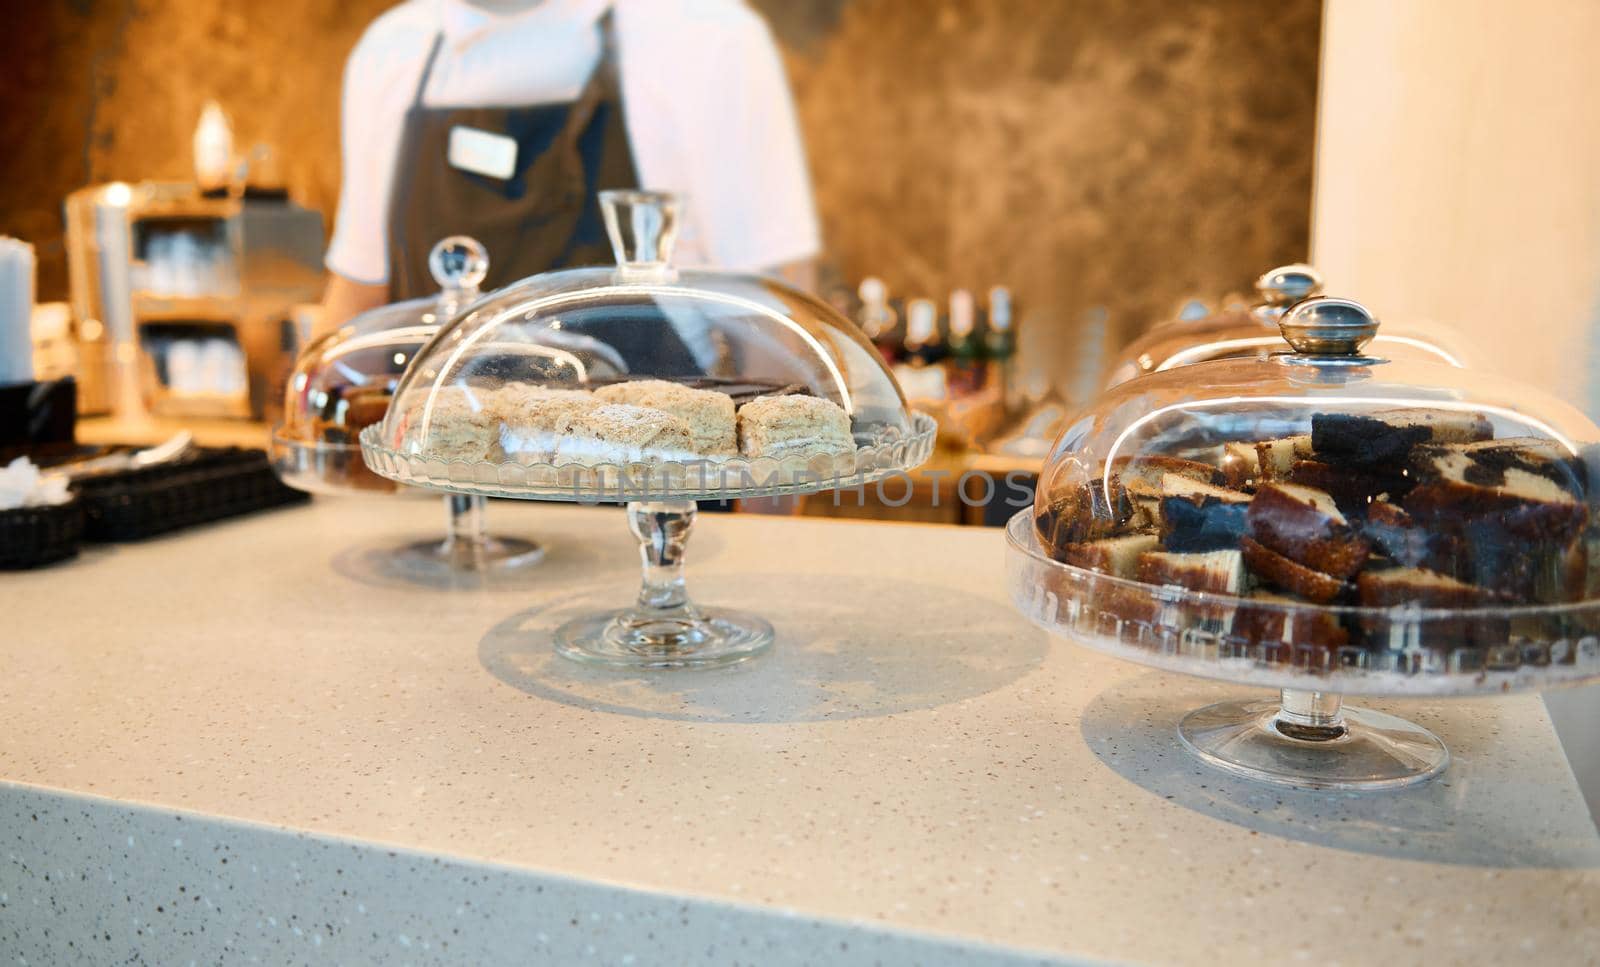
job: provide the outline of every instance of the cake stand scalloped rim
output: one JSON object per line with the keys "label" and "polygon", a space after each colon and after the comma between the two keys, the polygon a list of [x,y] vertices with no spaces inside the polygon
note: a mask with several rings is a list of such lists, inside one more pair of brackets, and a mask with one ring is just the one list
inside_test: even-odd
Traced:
{"label": "cake stand scalloped rim", "polygon": [[[1063,607],[1072,604],[1057,597],[1052,604],[1046,597],[1055,593],[1034,581],[1018,581],[1014,565],[1017,559],[1025,559],[1029,568],[1047,566],[1064,574],[1126,585],[1130,582],[1047,558],[1033,533],[1031,509],[1024,509],[1007,522],[1007,593],[1020,615],[1045,631],[1107,655],[1157,669],[1249,687],[1298,690],[1382,697],[1470,697],[1552,689],[1600,680],[1600,663],[1519,667],[1511,671],[1486,669],[1470,672],[1402,672],[1353,668],[1322,671],[1285,665],[1263,664],[1241,657],[1202,657],[1126,643],[1112,635],[1090,633],[1060,618]],[[1529,611],[1591,609],[1600,617],[1600,599],[1549,606],[1519,606]],[[1361,611],[1353,607],[1331,608],[1310,604],[1299,606],[1308,613]],[[1016,532],[1022,520],[1030,546],[1023,547]],[[1228,596],[1208,593],[1206,600],[1221,601]],[[1159,589],[1149,585],[1154,600]],[[1443,609],[1434,609],[1430,614],[1448,613]]]}
{"label": "cake stand scalloped rim", "polygon": [[[618,465],[477,462],[425,460],[390,449],[379,442],[380,423],[362,429],[359,441],[365,462],[374,473],[407,485],[449,492],[518,499],[560,500],[585,503],[645,501],[716,500],[798,495],[865,486],[921,465],[931,456],[937,437],[937,423],[930,415],[914,410],[911,433],[895,443],[855,450],[847,473],[836,466],[837,458],[823,455],[696,462],[658,461]],[[705,486],[705,474],[713,471],[722,476],[751,481],[749,486]],[[771,484],[773,477],[786,482]]]}

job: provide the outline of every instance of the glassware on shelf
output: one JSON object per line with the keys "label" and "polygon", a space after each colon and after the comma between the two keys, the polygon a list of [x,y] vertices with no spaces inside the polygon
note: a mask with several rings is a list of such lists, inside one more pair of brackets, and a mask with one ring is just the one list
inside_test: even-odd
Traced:
{"label": "glassware on shelf", "polygon": [[[477,290],[488,270],[488,256],[480,242],[456,235],[437,242],[430,255],[430,270],[442,289],[437,296],[394,303],[364,313],[305,347],[288,380],[283,422],[272,431],[272,466],[285,484],[317,494],[392,493],[404,488],[370,471],[362,461],[358,433],[383,418],[408,363],[448,319],[479,297]],[[386,571],[430,583],[449,582],[462,575],[503,576],[537,565],[544,555],[538,544],[518,538],[490,536],[485,527],[486,500],[483,496],[445,496],[447,517],[444,537],[390,548],[383,554]]]}
{"label": "glassware on shelf", "polygon": [[1383,358],[1376,318],[1350,300],[1315,297],[1297,303],[1278,320],[1288,352],[1213,360],[1144,376],[1114,388],[1073,419],[1052,448],[1033,509],[1018,514],[1008,526],[1008,585],[1015,605],[1037,625],[1115,656],[1172,671],[1281,690],[1279,701],[1224,703],[1191,713],[1178,727],[1183,743],[1206,762],[1241,776],[1303,786],[1361,789],[1400,786],[1435,775],[1449,762],[1445,746],[1424,729],[1394,716],[1344,705],[1344,695],[1419,696],[1498,694],[1600,679],[1600,522],[1593,492],[1600,430],[1577,409],[1527,386],[1422,358]]}
{"label": "glassware on shelf", "polygon": [[756,615],[695,604],[684,589],[684,555],[699,500],[787,495],[863,486],[922,463],[932,450],[934,421],[910,410],[878,352],[855,325],[819,299],[766,277],[674,268],[671,251],[680,204],[673,195],[641,191],[608,191],[600,196],[618,265],[566,270],[529,277],[479,301],[442,328],[407,368],[383,421],[361,431],[367,465],[383,478],[453,493],[627,504],[629,525],[641,548],[645,580],[634,605],[571,622],[556,631],[556,648],[573,660],[627,667],[711,666],[747,659],[772,644],[772,628]]}
{"label": "glassware on shelf", "polygon": [[[1319,271],[1308,265],[1296,263],[1271,269],[1255,281],[1258,303],[1252,307],[1234,306],[1211,312],[1192,299],[1178,317],[1154,326],[1123,349],[1113,361],[1105,388],[1110,389],[1136,377],[1212,359],[1259,355],[1276,351],[1281,344],[1277,329],[1278,321],[1287,308],[1300,300],[1322,294],[1325,283]],[[1403,328],[1393,327],[1373,339],[1373,352],[1398,360],[1417,360],[1463,366],[1467,362],[1451,333],[1428,325],[1410,324]],[[1188,313],[1189,306],[1200,305],[1199,314]]]}

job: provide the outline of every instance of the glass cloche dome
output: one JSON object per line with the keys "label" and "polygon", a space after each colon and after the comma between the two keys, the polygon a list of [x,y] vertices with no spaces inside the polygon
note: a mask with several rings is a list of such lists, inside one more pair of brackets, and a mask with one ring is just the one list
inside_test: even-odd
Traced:
{"label": "glass cloche dome", "polygon": [[[1286,309],[1297,301],[1322,294],[1324,286],[1322,275],[1310,265],[1296,263],[1271,269],[1256,280],[1257,306],[1231,305],[1214,312],[1188,313],[1156,325],[1121,350],[1111,367],[1106,388],[1111,389],[1132,378],[1206,360],[1271,353],[1282,347],[1277,324]],[[1464,358],[1450,334],[1424,324],[1390,328],[1375,337],[1371,347],[1376,354],[1397,360],[1416,360],[1465,366]]]}
{"label": "glass cloche dome", "polygon": [[813,296],[765,277],[673,267],[680,201],[668,193],[608,190],[600,199],[618,265],[557,271],[525,279],[472,304],[437,333],[402,376],[384,421],[361,434],[367,464],[384,477],[457,493],[628,504],[630,525],[644,556],[644,582],[636,606],[575,621],[555,631],[557,650],[574,660],[638,667],[705,666],[744,660],[771,644],[772,628],[754,615],[692,604],[683,587],[683,551],[698,500],[789,495],[860,486],[918,465],[931,453],[936,428],[929,416],[912,412],[880,356],[854,324]]}
{"label": "glass cloche dome", "polygon": [[1404,784],[1439,772],[1448,756],[1433,735],[1396,717],[1341,706],[1341,693],[1396,695],[1492,694],[1600,678],[1600,535],[1594,490],[1600,429],[1574,407],[1517,383],[1422,359],[1383,358],[1376,319],[1355,301],[1318,297],[1296,303],[1279,321],[1285,345],[1273,355],[1214,360],[1144,376],[1108,391],[1068,426],[1052,450],[1033,507],[1009,524],[1009,576],[1014,602],[1037,624],[1123,658],[1185,673],[1283,689],[1280,703],[1227,703],[1190,714],[1179,734],[1205,760],[1239,774],[1303,785],[1358,787]]}
{"label": "glass cloche dome", "polygon": [[[487,273],[488,255],[480,243],[463,235],[440,240],[430,253],[430,268],[441,290],[437,295],[376,307],[311,342],[300,354],[287,384],[284,421],[272,431],[271,463],[280,478],[291,486],[317,494],[386,493],[404,489],[391,480],[372,473],[363,462],[358,436],[362,428],[382,422],[405,368],[450,317],[478,297],[478,287]],[[444,539],[393,549],[386,561],[394,570],[425,579],[460,572],[503,571],[535,564],[541,556],[537,545],[519,539],[488,537],[483,530],[483,500],[465,497],[449,500],[448,532]]]}
{"label": "glass cloche dome", "polygon": [[620,483],[665,495],[717,497],[784,489],[817,490],[819,480],[846,479],[898,466],[922,430],[878,353],[855,326],[819,299],[765,277],[672,267],[679,204],[671,195],[629,191],[603,193],[602,203],[619,263],[616,267],[570,269],[532,277],[478,301],[449,324],[408,369],[370,449],[380,472],[395,479],[474,493],[578,500]]}

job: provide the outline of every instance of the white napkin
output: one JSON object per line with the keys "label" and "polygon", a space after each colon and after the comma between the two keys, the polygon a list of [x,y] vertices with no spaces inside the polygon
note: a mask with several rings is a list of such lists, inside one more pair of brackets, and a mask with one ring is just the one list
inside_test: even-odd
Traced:
{"label": "white napkin", "polygon": [[0,510],[11,510],[26,506],[42,506],[65,504],[70,498],[67,477],[61,474],[46,475],[26,457],[18,457],[0,471]]}

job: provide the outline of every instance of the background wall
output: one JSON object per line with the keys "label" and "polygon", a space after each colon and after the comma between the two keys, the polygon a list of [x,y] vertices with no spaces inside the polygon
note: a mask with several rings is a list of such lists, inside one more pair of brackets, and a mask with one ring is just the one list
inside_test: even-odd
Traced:
{"label": "background wall", "polygon": [[[1113,332],[1133,328],[1190,293],[1238,289],[1271,264],[1305,257],[1308,238],[1320,0],[1006,0],[757,0],[783,45],[800,110],[828,244],[845,282],[880,273],[900,293],[941,296],[954,287],[1011,283],[1039,320],[1076,320],[1091,306],[1107,306]],[[336,202],[338,95],[343,57],[387,0],[274,0],[270,3],[220,4],[196,0],[63,0],[42,4],[8,0],[0,72],[0,230],[40,245],[42,297],[61,297],[65,290],[59,211],[63,194],[90,182],[189,177],[191,133],[204,100],[215,96],[231,112],[241,146],[261,139],[277,145],[294,195],[331,216]]]}
{"label": "background wall", "polygon": [[[1459,329],[1475,368],[1495,370],[1541,387],[1600,417],[1600,344],[1600,100],[1591,95],[1600,89],[1600,4],[1589,0],[1408,0],[1328,0],[1313,253],[1333,288],[1356,296],[1387,318],[1431,318]],[[1600,686],[1547,693],[1546,701],[1595,817],[1600,821]]]}

